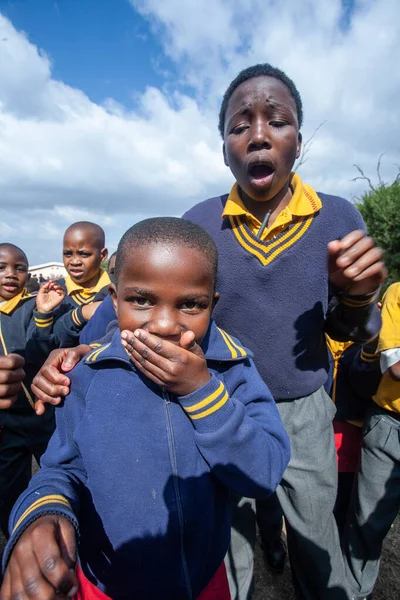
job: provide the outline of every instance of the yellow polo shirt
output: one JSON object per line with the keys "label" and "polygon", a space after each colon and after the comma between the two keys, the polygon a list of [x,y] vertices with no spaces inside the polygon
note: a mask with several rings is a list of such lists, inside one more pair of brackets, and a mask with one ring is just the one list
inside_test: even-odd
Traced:
{"label": "yellow polo shirt", "polygon": [[97,293],[101,291],[104,287],[110,285],[111,282],[107,272],[103,269],[100,269],[100,276],[98,281],[96,285],[90,288],[85,288],[78,283],[73,282],[73,281],[69,275],[65,278],[65,282],[68,295],[73,297],[77,304],[83,304],[91,302],[94,298]]}
{"label": "yellow polo shirt", "polygon": [[[400,348],[400,282],[390,286],[383,297],[381,314],[382,316],[382,327],[380,333],[378,347],[377,351],[382,352],[391,349]],[[383,375],[377,392],[373,399],[380,406],[388,410],[395,412],[400,413],[400,382],[393,381],[387,370]]]}
{"label": "yellow polo shirt", "polygon": [[[321,209],[322,205],[321,201],[314,189],[310,186],[303,183],[299,175],[292,172],[290,186],[292,193],[292,197],[288,205],[281,211],[271,227],[265,228],[260,239],[266,241],[271,239],[284,230],[292,223],[294,217],[311,215]],[[232,188],[222,214],[222,218],[229,216],[241,216],[245,218],[248,226],[253,234],[257,235],[262,223],[253,215],[248,210],[245,206],[240,196],[238,184],[236,182]]]}

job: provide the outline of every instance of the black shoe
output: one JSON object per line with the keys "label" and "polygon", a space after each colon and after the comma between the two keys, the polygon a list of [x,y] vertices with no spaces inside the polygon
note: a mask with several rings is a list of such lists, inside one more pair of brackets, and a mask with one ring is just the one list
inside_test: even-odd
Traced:
{"label": "black shoe", "polygon": [[284,569],[285,560],[287,551],[286,550],[286,546],[282,539],[278,539],[267,543],[262,541],[261,545],[261,549],[263,550],[264,557],[270,569],[277,573],[282,573]]}

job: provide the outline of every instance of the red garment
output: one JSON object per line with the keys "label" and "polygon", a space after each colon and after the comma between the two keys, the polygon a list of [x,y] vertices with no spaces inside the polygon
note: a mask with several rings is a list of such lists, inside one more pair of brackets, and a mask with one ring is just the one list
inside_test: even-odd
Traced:
{"label": "red garment", "polygon": [[337,454],[338,470],[340,472],[357,472],[359,468],[362,440],[362,428],[356,426],[347,422],[337,421],[333,420],[335,442]]}
{"label": "red garment", "polygon": [[[225,566],[223,562],[211,581],[198,598],[198,600],[231,600]],[[74,596],[74,600],[111,600],[110,598],[94,586],[84,575],[79,565],[77,571],[77,576],[80,587],[78,593]]]}

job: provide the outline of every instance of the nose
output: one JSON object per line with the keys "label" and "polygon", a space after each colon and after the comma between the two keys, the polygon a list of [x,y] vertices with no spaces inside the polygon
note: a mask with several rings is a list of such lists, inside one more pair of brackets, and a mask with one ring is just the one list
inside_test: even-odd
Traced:
{"label": "nose", "polygon": [[176,312],[173,310],[165,307],[163,308],[153,310],[152,318],[147,327],[149,333],[156,335],[162,338],[176,338],[176,341],[179,341],[182,329],[177,318]]}
{"label": "nose", "polygon": [[5,271],[5,277],[8,279],[18,279],[18,278],[16,270],[11,267],[7,267]]}
{"label": "nose", "polygon": [[271,145],[269,133],[269,126],[267,121],[264,117],[260,116],[253,120],[251,127],[251,133],[248,150],[270,149]]}
{"label": "nose", "polygon": [[81,257],[78,255],[73,255],[70,262],[72,264],[70,265],[78,266],[82,264]]}

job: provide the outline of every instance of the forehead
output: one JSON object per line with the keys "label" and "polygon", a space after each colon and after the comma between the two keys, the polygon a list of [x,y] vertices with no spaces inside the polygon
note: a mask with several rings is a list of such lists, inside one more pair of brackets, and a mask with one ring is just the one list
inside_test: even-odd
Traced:
{"label": "forehead", "polygon": [[23,254],[15,248],[9,247],[0,248],[0,262],[4,262],[21,263],[27,265],[27,261]]}
{"label": "forehead", "polygon": [[279,104],[297,113],[296,104],[288,88],[280,80],[267,76],[260,76],[248,80],[239,85],[235,90],[231,96],[228,103],[226,117],[228,119],[230,115],[239,110],[245,106],[251,106],[260,102],[264,103]]}
{"label": "forehead", "polygon": [[147,281],[153,285],[161,284],[170,287],[175,284],[182,285],[212,285],[212,269],[210,262],[205,254],[196,249],[183,246],[159,244],[155,243],[133,248],[125,258],[120,273],[119,279],[126,281],[130,280]]}
{"label": "forehead", "polygon": [[63,243],[64,247],[73,247],[77,246],[84,247],[99,248],[100,246],[99,241],[94,233],[88,229],[80,229],[76,228],[78,229],[73,229],[66,232],[63,239]]}

